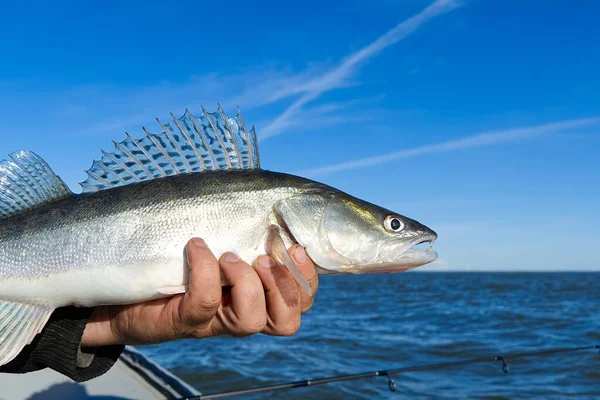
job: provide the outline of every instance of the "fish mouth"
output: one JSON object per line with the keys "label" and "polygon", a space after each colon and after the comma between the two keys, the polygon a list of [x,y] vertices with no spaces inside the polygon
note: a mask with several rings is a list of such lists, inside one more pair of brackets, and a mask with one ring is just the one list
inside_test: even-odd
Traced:
{"label": "fish mouth", "polygon": [[[439,255],[433,249],[433,244],[437,238],[437,234],[429,234],[419,238],[409,244],[409,249],[402,253],[401,257],[397,260],[402,261],[406,261],[417,264],[417,265],[410,267],[413,268],[435,261]],[[429,243],[429,247],[425,249],[419,249],[416,247],[420,245]]]}
{"label": "fish mouth", "polygon": [[[357,269],[349,272],[358,274],[393,273],[404,272],[430,263],[434,261],[438,258],[438,254],[432,248],[437,236],[434,232],[417,238],[403,246],[402,249],[395,249],[401,253],[390,261],[383,261],[379,263],[368,265],[364,265]],[[422,249],[417,248],[418,246],[429,243],[429,247]]]}

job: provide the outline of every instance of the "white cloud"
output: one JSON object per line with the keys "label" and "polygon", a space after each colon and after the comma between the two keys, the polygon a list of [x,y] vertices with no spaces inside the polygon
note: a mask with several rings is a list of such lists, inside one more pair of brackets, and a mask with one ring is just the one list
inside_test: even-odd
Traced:
{"label": "white cloud", "polygon": [[404,21],[371,43],[360,50],[347,56],[337,67],[310,82],[304,87],[307,91],[272,122],[261,130],[260,137],[264,139],[280,134],[283,130],[291,125],[293,117],[308,103],[316,99],[323,93],[344,86],[347,80],[360,64],[374,57],[388,47],[402,40],[432,18],[447,12],[459,6],[457,2],[450,0],[437,0],[421,12]]}
{"label": "white cloud", "polygon": [[[90,84],[32,93],[29,84],[16,82],[9,86],[2,84],[7,89],[0,92],[0,116],[6,125],[14,132],[42,129],[49,134],[55,133],[67,136],[100,136],[109,135],[116,140],[127,130],[134,134],[141,131],[141,125],[149,124],[148,128],[152,131],[158,128],[153,118],[169,119],[169,111],[179,117],[187,107],[194,113],[199,113],[203,104],[209,111],[216,111],[216,106],[219,102],[229,114],[234,114],[238,105],[244,113],[309,90],[311,81],[322,73],[325,67],[312,67],[300,72],[294,72],[279,65],[264,68],[251,68],[242,73],[230,75],[208,74],[176,82],[160,82],[149,85],[135,86],[119,84]],[[38,117],[24,125],[20,116],[33,113]]]}
{"label": "white cloud", "polygon": [[[377,120],[383,109],[376,104],[385,98],[384,94],[376,96],[326,103],[317,105],[303,109],[297,114],[295,118],[289,121],[288,128],[293,128],[295,132],[310,131],[316,129],[321,129],[328,126]],[[268,124],[270,120],[266,118],[254,124],[258,127]],[[259,127],[259,134],[261,130]]]}
{"label": "white cloud", "polygon": [[[210,112],[216,110],[216,102],[220,103],[228,113],[234,113],[238,105],[250,125],[260,117],[258,133],[262,139],[281,133],[284,128],[305,129],[343,123],[350,120],[365,119],[349,111],[352,104],[335,103],[306,108],[306,104],[326,91],[354,85],[351,76],[358,66],[376,55],[387,47],[401,40],[428,20],[457,6],[454,0],[437,0],[420,13],[403,22],[364,48],[348,56],[338,66],[327,63],[314,64],[302,71],[294,71],[280,64],[263,65],[247,68],[242,72],[226,76],[215,73],[192,77],[178,82],[166,81],[148,85],[135,86],[114,83],[104,84],[92,84],[32,93],[29,82],[0,82],[4,90],[0,92],[0,114],[7,128],[17,135],[32,130],[43,130],[48,135],[59,135],[63,137],[99,137],[108,136],[112,139],[121,139],[126,130],[134,136],[140,135],[143,124],[151,131],[158,130],[153,118],[168,119],[169,111],[178,117],[187,108],[197,114],[203,104]],[[267,106],[300,95],[298,99],[277,117]],[[36,118],[23,126],[20,116],[32,113],[36,113]],[[247,117],[252,111],[252,119]]]}
{"label": "white cloud", "polygon": [[373,166],[401,159],[435,153],[442,153],[471,148],[483,147],[501,143],[514,142],[577,128],[600,125],[600,116],[595,118],[577,119],[569,120],[529,127],[520,127],[503,130],[497,130],[431,145],[426,145],[414,148],[356,160],[316,168],[303,171],[299,174],[306,176],[322,175],[344,170]]}

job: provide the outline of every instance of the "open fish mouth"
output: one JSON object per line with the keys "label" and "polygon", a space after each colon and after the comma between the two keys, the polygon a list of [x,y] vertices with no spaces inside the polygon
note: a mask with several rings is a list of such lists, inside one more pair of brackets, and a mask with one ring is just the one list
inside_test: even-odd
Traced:
{"label": "open fish mouth", "polygon": [[437,236],[434,232],[417,238],[404,246],[405,250],[400,250],[399,255],[392,260],[369,265],[364,265],[351,268],[347,272],[358,274],[370,274],[393,273],[404,272],[424,265],[432,262],[436,260],[439,255],[432,248]]}
{"label": "open fish mouth", "polygon": [[[398,261],[407,261],[413,263],[417,263],[419,264],[410,268],[412,268],[432,262],[436,260],[438,256],[436,252],[433,249],[433,245],[438,236],[434,234],[430,234],[419,238],[410,244],[410,248],[404,252],[402,254]],[[426,247],[423,249],[418,247]]]}

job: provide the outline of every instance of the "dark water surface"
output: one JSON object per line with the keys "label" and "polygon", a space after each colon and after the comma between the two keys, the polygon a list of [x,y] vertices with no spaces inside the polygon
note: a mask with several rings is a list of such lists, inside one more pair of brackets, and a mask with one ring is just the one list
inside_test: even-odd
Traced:
{"label": "dark water surface", "polygon": [[[257,336],[242,339],[224,338],[180,342],[139,348],[205,394],[262,385],[376,370],[450,361],[480,356],[493,356],[507,352],[540,350],[544,348],[600,344],[600,273],[457,273],[412,272],[402,274],[323,277],[313,310],[305,316],[300,332],[292,338]],[[434,371],[405,373],[395,377],[398,392],[390,393],[385,377],[256,395],[248,398],[340,399],[461,398],[497,399],[538,398],[550,399],[569,398],[600,398],[600,356],[597,351],[590,350],[577,353],[510,361],[510,372],[504,375],[499,363],[488,363]]]}

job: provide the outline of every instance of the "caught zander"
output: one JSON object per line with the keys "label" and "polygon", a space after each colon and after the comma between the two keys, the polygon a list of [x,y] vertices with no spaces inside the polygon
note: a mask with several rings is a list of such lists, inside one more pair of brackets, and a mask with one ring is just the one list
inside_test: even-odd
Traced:
{"label": "caught zander", "polygon": [[234,118],[227,117],[220,106],[218,112],[195,117],[189,112],[167,124],[159,123],[163,133],[153,134],[144,129],[146,136],[138,141],[129,136],[92,164],[81,194],[74,194],[40,156],[23,150],[10,154],[11,161],[0,162],[0,366],[8,363],[41,331],[55,308],[71,305],[87,306],[136,303],[184,292],[189,279],[184,249],[188,239],[202,237],[217,257],[227,251],[233,251],[249,264],[260,254],[266,253],[286,267],[305,290],[312,293],[308,283],[287,253],[287,248],[296,242],[303,246],[322,274],[402,272],[431,262],[438,256],[432,249],[420,250],[414,246],[427,242],[432,243],[438,237],[431,229],[412,219],[362,200],[323,184],[296,176],[261,170],[255,129],[247,130],[240,113]]}

